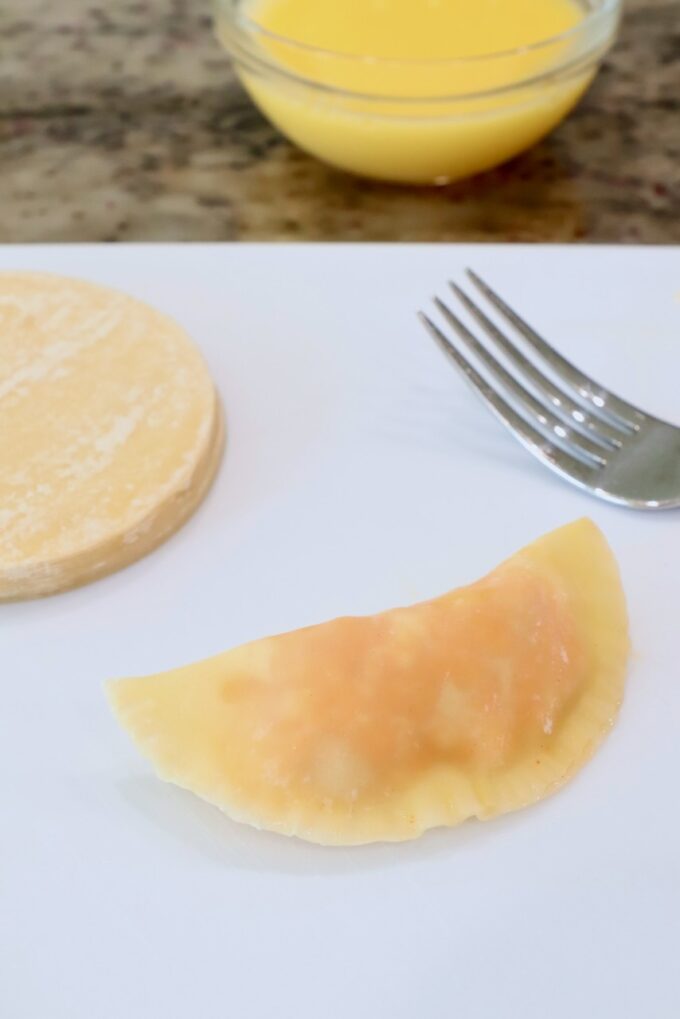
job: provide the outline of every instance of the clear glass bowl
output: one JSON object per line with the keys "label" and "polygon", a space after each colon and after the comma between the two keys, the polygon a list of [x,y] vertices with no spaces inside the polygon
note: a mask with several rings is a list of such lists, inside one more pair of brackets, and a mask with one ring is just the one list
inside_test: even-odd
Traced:
{"label": "clear glass bowl", "polygon": [[216,29],[219,40],[231,56],[239,76],[255,103],[278,129],[301,148],[333,166],[366,177],[412,184],[444,183],[490,169],[525,150],[554,128],[580,99],[616,36],[622,0],[580,0],[584,18],[568,31],[520,49],[474,57],[428,60],[397,60],[358,56],[320,49],[268,32],[248,16],[249,0],[216,0]]}

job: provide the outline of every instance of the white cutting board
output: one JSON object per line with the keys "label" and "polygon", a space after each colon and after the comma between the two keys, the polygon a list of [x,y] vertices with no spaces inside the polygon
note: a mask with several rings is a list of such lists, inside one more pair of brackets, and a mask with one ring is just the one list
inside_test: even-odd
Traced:
{"label": "white cutting board", "polygon": [[[0,1015],[7,1019],[577,1019],[676,1019],[680,1012],[680,629],[680,513],[647,516],[601,504],[552,476],[501,430],[420,328],[413,313],[470,263],[583,368],[651,411],[680,422],[680,251],[676,249],[415,246],[162,246],[0,248],[0,266],[70,273],[123,288],[179,318],[205,353],[225,402],[230,438],[221,474],[205,505],[181,532],[145,560],[92,586],[46,600],[0,607]],[[562,793],[534,808],[492,822],[433,832],[413,844],[324,849],[236,825],[191,795],[157,780],[110,715],[101,690],[104,678],[156,671],[204,657],[242,641],[346,613],[368,612],[434,595],[477,577],[545,530],[587,513],[605,530],[619,558],[630,602],[636,656],[620,721],[592,763]]]}

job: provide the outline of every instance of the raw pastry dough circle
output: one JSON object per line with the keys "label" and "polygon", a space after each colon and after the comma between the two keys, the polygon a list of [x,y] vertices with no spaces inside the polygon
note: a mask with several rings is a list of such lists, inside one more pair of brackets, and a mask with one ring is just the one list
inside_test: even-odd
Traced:
{"label": "raw pastry dough circle", "polygon": [[218,467],[223,444],[223,426],[218,397],[202,357],[178,323],[130,296],[89,282],[42,273],[0,272],[0,601],[47,595],[90,581],[139,559],[175,531],[198,506],[208,489]]}

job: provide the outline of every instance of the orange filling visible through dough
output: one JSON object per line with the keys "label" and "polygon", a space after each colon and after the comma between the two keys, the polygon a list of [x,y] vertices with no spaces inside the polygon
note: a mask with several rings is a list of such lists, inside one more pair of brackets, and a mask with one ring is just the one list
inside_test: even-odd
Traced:
{"label": "orange filling visible through dough", "polygon": [[222,686],[223,706],[239,713],[238,748],[231,739],[222,752],[250,756],[255,748],[262,783],[350,802],[377,792],[389,794],[391,783],[437,763],[452,763],[485,770],[513,762],[518,752],[537,747],[559,726],[561,714],[585,680],[587,661],[565,598],[547,578],[511,565],[487,578],[441,599],[371,617],[339,619],[333,627],[314,627],[301,634],[277,638],[254,674],[252,658],[241,681],[232,675]]}

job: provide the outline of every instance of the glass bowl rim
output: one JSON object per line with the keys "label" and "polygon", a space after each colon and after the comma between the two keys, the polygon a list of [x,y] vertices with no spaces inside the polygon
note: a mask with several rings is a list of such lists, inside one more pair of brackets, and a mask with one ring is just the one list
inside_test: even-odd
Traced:
{"label": "glass bowl rim", "polygon": [[[285,46],[291,50],[332,60],[391,67],[436,67],[454,65],[478,65],[483,62],[507,60],[514,57],[543,50],[581,36],[588,36],[599,23],[619,14],[622,10],[623,0],[598,0],[598,5],[586,12],[576,24],[563,31],[528,44],[507,49],[469,55],[433,58],[382,57],[320,47],[269,30],[240,10],[237,0],[213,0],[217,19],[226,19],[230,26],[243,34],[249,40],[260,38]],[[271,65],[278,68],[278,62],[272,59]]]}

